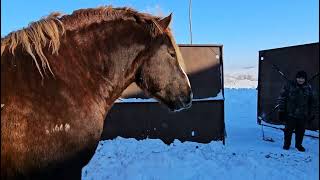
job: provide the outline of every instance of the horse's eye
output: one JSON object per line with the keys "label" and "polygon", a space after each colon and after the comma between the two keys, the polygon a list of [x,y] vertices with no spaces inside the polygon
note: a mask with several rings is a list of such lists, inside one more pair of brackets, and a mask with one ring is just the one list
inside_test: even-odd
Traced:
{"label": "horse's eye", "polygon": [[168,53],[172,56],[171,57],[175,58],[176,56],[175,52],[170,52]]}

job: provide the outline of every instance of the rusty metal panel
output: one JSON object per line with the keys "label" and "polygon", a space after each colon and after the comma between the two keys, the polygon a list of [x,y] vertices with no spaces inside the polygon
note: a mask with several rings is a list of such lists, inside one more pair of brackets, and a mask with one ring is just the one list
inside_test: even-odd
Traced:
{"label": "rusty metal panel", "polygon": [[[294,79],[297,71],[302,70],[306,71],[309,79],[310,78],[318,73],[319,73],[319,43],[311,43],[313,44],[308,44],[275,49],[265,50],[259,51],[259,68],[258,91],[258,117],[262,117],[265,115],[267,115],[264,121],[269,123],[276,124],[280,124],[280,122],[277,118],[277,110],[272,111],[276,104],[276,100],[278,97],[281,89],[286,82],[285,78],[283,78],[273,65],[279,68],[285,75],[289,80]],[[319,129],[319,76],[315,77],[310,83],[314,90],[317,109],[316,118],[308,128],[309,129]]]}
{"label": "rusty metal panel", "polygon": [[223,140],[224,136],[224,100],[218,100],[214,101],[194,101],[192,108],[182,112],[176,113],[172,113],[168,112],[167,108],[156,102],[152,102],[142,103],[138,102],[126,103],[116,103],[112,108],[105,122],[103,132],[101,138],[104,139],[112,139],[118,136],[129,138],[143,139],[148,138],[155,138],[163,140],[165,143],[170,144],[174,139],[178,139],[181,141],[192,141],[204,143],[207,143],[213,140]]}
{"label": "rusty metal panel", "polygon": [[[105,121],[104,128],[101,139],[111,139],[120,136],[130,138],[142,139],[149,138],[158,138],[169,144],[175,139],[183,141],[192,141],[206,143],[215,140],[224,140],[225,131],[224,114],[223,70],[222,53],[222,45],[179,45],[184,61],[184,67],[190,81],[194,95],[193,105],[191,109],[177,113],[168,112],[167,108],[157,102],[137,102],[125,101],[128,98],[140,98],[145,99],[147,98],[136,84],[131,84],[124,92],[121,97],[124,101],[120,102],[115,103],[108,115]],[[219,94],[219,98],[208,100],[204,98],[215,97]]]}
{"label": "rusty metal panel", "polygon": [[[214,97],[223,89],[221,76],[222,60],[222,46],[218,45],[179,45],[183,58],[184,58],[185,70],[187,74],[192,85],[193,94],[195,99],[202,98],[210,97]],[[145,96],[140,88],[133,82],[123,93],[121,98],[150,98]]]}

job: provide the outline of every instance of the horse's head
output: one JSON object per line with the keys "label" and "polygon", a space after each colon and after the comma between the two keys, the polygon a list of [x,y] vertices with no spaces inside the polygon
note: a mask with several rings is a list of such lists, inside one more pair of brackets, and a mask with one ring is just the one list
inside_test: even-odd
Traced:
{"label": "horse's head", "polygon": [[155,36],[143,56],[143,64],[139,69],[136,75],[136,82],[140,88],[142,88],[147,94],[151,95],[159,100],[163,103],[172,111],[177,111],[191,107],[192,99],[192,92],[188,78],[186,74],[180,66],[179,62],[183,62],[183,59],[179,49],[174,40],[168,28],[169,24],[171,20],[171,14],[169,16],[163,19],[154,22],[156,27],[162,32]]}

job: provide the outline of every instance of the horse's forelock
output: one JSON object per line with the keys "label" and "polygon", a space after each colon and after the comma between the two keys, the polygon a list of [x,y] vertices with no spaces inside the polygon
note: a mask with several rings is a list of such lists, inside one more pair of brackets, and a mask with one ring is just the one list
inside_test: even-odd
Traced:
{"label": "horse's forelock", "polygon": [[184,71],[186,71],[186,68],[183,57],[181,53],[180,49],[176,43],[174,38],[173,37],[173,36],[169,28],[167,28],[166,32],[165,32],[168,36],[174,48],[178,62],[179,62],[179,64]]}

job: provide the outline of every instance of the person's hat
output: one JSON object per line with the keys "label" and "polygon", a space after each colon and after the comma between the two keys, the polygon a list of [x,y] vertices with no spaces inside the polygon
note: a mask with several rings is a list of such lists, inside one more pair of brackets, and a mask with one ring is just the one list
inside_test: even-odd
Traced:
{"label": "person's hat", "polygon": [[298,71],[296,75],[296,78],[305,78],[303,79],[307,80],[307,73],[304,71]]}

